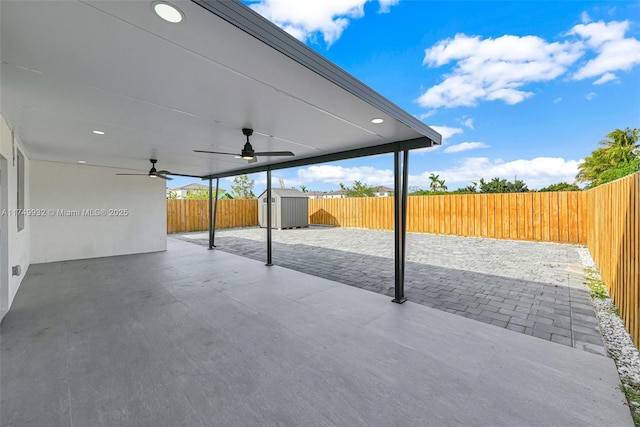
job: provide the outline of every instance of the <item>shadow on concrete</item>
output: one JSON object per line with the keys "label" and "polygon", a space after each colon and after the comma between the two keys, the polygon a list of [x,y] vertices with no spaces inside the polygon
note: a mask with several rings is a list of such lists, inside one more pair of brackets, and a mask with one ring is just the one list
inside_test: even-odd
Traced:
{"label": "shadow on concrete", "polygon": [[[489,324],[602,355],[606,354],[588,291],[551,284],[407,261],[405,279],[405,295],[410,301]],[[394,259],[302,244],[291,244],[273,241],[273,264],[392,297],[394,289]],[[220,250],[260,261],[266,261],[266,242],[223,235],[216,237],[216,248]],[[183,240],[207,246],[207,240],[173,236]]]}

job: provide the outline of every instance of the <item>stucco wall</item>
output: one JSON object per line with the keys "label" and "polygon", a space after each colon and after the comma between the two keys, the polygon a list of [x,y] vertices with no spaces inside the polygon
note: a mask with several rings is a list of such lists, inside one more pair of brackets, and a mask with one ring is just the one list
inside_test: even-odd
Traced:
{"label": "stucco wall", "polygon": [[31,217],[31,263],[39,263],[158,251],[166,250],[166,208],[165,181],[141,176],[116,176],[116,172],[132,172],[110,168],[41,161],[31,161],[31,209],[44,211],[45,215]]}
{"label": "stucco wall", "polygon": [[[24,157],[25,170],[24,174],[25,182],[24,191],[25,208],[29,208],[29,179],[30,161],[18,138],[13,138],[10,128],[1,114],[0,116],[0,154],[1,158],[0,175],[0,208],[0,252],[0,319],[4,317],[14,298],[30,264],[30,218],[25,216],[24,228],[18,232],[17,223],[17,216],[15,210],[17,206],[17,166],[16,149],[20,150]],[[20,275],[12,276],[11,266],[20,266]]]}

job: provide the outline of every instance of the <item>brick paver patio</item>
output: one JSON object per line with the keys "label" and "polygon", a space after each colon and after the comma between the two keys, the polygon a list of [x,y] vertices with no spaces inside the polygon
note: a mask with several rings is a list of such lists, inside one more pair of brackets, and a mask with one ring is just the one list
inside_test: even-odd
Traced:
{"label": "brick paver patio", "polygon": [[[584,271],[578,253],[586,248],[575,245],[408,233],[405,295],[409,300],[431,307],[561,344],[604,355],[605,350],[587,288],[584,284]],[[386,231],[314,226],[308,228],[273,231],[273,263],[278,265],[367,290],[392,296],[394,287],[394,240],[392,232]],[[255,227],[215,231],[217,249],[259,260],[266,260],[266,230]],[[172,235],[183,240],[208,246],[207,232]]]}

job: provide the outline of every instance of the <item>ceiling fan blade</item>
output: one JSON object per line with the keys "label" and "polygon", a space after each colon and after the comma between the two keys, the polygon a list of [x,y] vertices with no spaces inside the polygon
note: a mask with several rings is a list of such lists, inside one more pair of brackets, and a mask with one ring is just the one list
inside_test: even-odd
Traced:
{"label": "ceiling fan blade", "polygon": [[193,150],[193,152],[201,153],[214,154],[231,155],[235,156],[239,155],[236,153],[220,152],[201,150]]}
{"label": "ceiling fan blade", "polygon": [[295,156],[295,154],[289,151],[272,151],[270,152],[255,152],[254,155],[257,156]]}
{"label": "ceiling fan blade", "polygon": [[257,156],[253,155],[255,156],[253,158],[248,160],[247,163],[256,163],[258,161]]}
{"label": "ceiling fan blade", "polygon": [[148,174],[134,173],[116,173],[116,175],[127,176],[145,176],[149,177],[154,178],[158,177],[165,180],[172,180],[173,178],[166,176],[172,173],[166,170],[156,171],[155,166],[157,159],[150,159],[151,165],[151,169]]}

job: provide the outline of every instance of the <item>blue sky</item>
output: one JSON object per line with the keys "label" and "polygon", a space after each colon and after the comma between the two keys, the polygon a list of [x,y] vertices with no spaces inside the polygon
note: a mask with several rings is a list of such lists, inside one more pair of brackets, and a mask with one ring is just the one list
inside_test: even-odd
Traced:
{"label": "blue sky", "polygon": [[[523,179],[532,190],[561,181],[573,182],[579,162],[592,151],[607,134],[617,128],[640,127],[640,1],[551,1],[517,2],[389,0],[246,0],[244,2],[306,44],[442,134],[445,142],[439,148],[411,152],[409,187],[428,188],[430,174],[435,173],[444,178],[449,189],[463,187],[482,178]],[[287,187],[305,186],[310,190],[334,190],[359,180],[368,184],[393,186],[392,156],[386,155],[273,172],[275,186],[281,178]],[[254,174],[256,195],[264,189],[265,174]],[[176,179],[169,184],[174,187],[186,184],[190,180]],[[221,180],[221,187],[230,189],[230,180]]]}

